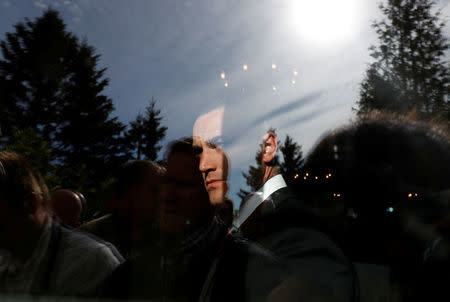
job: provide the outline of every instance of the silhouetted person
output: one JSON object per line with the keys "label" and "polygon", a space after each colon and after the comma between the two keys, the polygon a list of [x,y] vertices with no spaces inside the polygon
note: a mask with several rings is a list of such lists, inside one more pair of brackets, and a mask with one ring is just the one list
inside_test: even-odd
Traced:
{"label": "silhouetted person", "polygon": [[60,220],[60,222],[67,226],[74,228],[78,227],[80,223],[79,220],[83,210],[83,199],[84,197],[80,194],[74,191],[66,189],[63,189],[55,191],[51,194],[51,205],[53,212]]}
{"label": "silhouetted person", "polygon": [[162,177],[164,172],[164,168],[153,162],[146,160],[134,160],[123,165],[115,172],[115,180],[111,186],[111,198],[109,206],[111,213],[84,224],[80,228],[114,244],[124,256],[125,258],[129,258],[132,254],[137,252],[153,240],[156,232],[156,218],[158,214],[157,206],[157,197]]}
{"label": "silhouetted person", "polygon": [[34,294],[88,296],[94,295],[106,278],[123,259],[113,246],[93,239],[78,231],[61,226],[52,216],[48,189],[39,173],[31,167],[25,158],[17,154],[8,152],[0,152],[0,246],[2,256],[0,260],[0,293],[13,294]]}
{"label": "silhouetted person", "polygon": [[351,301],[357,299],[357,290],[352,266],[342,252],[330,238],[320,231],[321,227],[320,221],[309,210],[304,207],[303,202],[296,197],[287,186],[284,179],[274,161],[278,146],[276,134],[269,131],[263,138],[262,149],[262,185],[259,190],[248,195],[242,202],[237,223],[244,237],[254,240],[278,256],[294,272],[294,276],[287,281],[271,299],[276,300],[283,300],[289,297],[298,297],[296,299],[328,301]]}
{"label": "silhouetted person", "polygon": [[[331,222],[328,228],[332,237],[337,239],[353,262],[357,262],[357,268],[361,278],[361,296],[363,300],[374,299],[373,294],[387,295],[388,288],[401,286],[406,299],[410,299],[418,293],[426,294],[420,298],[426,300],[448,291],[444,280],[449,280],[449,269],[448,236],[437,227],[449,215],[450,161],[450,141],[447,131],[432,124],[410,120],[405,117],[373,112],[362,117],[354,123],[334,131],[322,138],[312,150],[298,178],[297,187],[302,197],[315,213],[326,218]],[[399,294],[394,288],[393,295]]]}
{"label": "silhouetted person", "polygon": [[233,237],[224,223],[215,216],[215,207],[211,203],[208,193],[205,188],[202,175],[199,169],[198,147],[194,146],[190,138],[171,144],[167,160],[167,171],[160,195],[161,207],[160,227],[161,233],[161,243],[122,265],[114,274],[106,293],[113,298],[133,298],[178,301],[262,301],[281,280],[286,272],[267,252],[245,241]]}

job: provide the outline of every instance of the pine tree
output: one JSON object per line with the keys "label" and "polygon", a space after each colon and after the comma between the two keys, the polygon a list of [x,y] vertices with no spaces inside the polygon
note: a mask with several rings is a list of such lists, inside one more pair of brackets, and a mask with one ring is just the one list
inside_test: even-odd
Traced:
{"label": "pine tree", "polygon": [[56,165],[56,175],[61,186],[77,189],[83,192],[88,200],[95,192],[97,187],[117,166],[128,158],[128,151],[123,143],[123,133],[125,126],[112,116],[114,110],[113,101],[102,93],[109,81],[104,76],[105,70],[98,67],[100,57],[86,41],[80,42],[76,36],[66,30],[66,26],[57,11],[49,9],[41,16],[32,21],[28,19],[14,26],[14,32],[6,33],[6,39],[0,42],[3,57],[0,61],[0,111],[1,147],[6,147],[14,142],[15,132],[33,128],[35,136],[47,143],[52,155],[52,164]]}
{"label": "pine tree", "polygon": [[20,154],[29,160],[43,176],[50,189],[59,186],[59,182],[55,175],[55,166],[52,162],[54,158],[50,144],[46,141],[43,140],[35,129],[28,128],[24,130],[19,130],[15,132],[8,143],[7,150]]}
{"label": "pine tree", "polygon": [[242,174],[246,181],[246,185],[250,188],[251,191],[243,190],[245,189],[240,189],[238,196],[242,199],[251,192],[254,191],[258,190],[262,183],[263,174],[262,165],[262,144],[260,144],[259,147],[258,151],[256,152],[255,157],[256,164],[255,166],[251,165],[249,166],[248,173],[242,172]]}
{"label": "pine tree", "polygon": [[296,176],[304,160],[302,151],[300,145],[293,141],[293,139],[288,135],[287,135],[282,146],[280,148],[283,157],[283,161],[280,165],[280,171],[288,185],[292,183]]}
{"label": "pine tree", "polygon": [[[289,135],[287,135],[282,146],[278,140],[279,148],[283,157],[283,161],[281,164],[277,154],[274,159],[274,164],[278,166],[281,174],[282,173],[287,184],[291,183],[303,162],[303,156],[300,145],[294,141]],[[263,172],[262,163],[262,144],[260,144],[258,150],[255,155],[256,166],[250,165],[247,173],[243,172],[242,174],[246,181],[247,186],[249,187],[251,191],[240,189],[238,196],[243,199],[248,194],[259,189],[262,185]],[[269,131],[276,132],[272,127]]]}
{"label": "pine tree", "polygon": [[386,19],[373,22],[373,27],[378,35],[379,45],[369,47],[370,53],[374,60],[366,72],[366,76],[361,85],[359,102],[358,100],[358,114],[364,113],[372,109],[378,109],[401,113],[417,110],[423,118],[437,117],[450,119],[449,97],[450,81],[449,62],[445,57],[445,51],[450,47],[447,38],[443,36],[442,29],[445,25],[440,19],[440,14],[432,12],[434,2],[427,0],[387,0],[386,3],[380,3],[379,7]]}
{"label": "pine tree", "polygon": [[69,80],[69,72],[67,67],[72,59],[72,55],[76,52],[77,39],[65,30],[65,25],[56,11],[49,10],[34,22],[28,19],[23,23],[15,24],[15,32],[6,33],[6,40],[0,42],[3,58],[0,62],[0,120],[2,132],[2,142],[7,142],[18,129],[34,128],[44,140],[50,141],[56,130],[58,111],[58,104],[62,101],[64,86]]}
{"label": "pine tree", "polygon": [[59,159],[63,161],[65,165],[70,167],[85,166],[86,179],[75,178],[66,171],[61,175],[65,180],[62,184],[69,185],[77,179],[81,181],[80,185],[92,187],[107,177],[121,163],[129,158],[128,151],[123,143],[123,133],[126,127],[116,119],[118,117],[111,117],[114,107],[111,99],[100,93],[108,84],[108,80],[103,76],[106,69],[98,69],[97,65],[100,56],[94,54],[94,49],[82,41],[78,46],[71,63],[68,67],[71,71],[70,82],[65,84],[64,97],[59,105],[58,130],[54,140],[57,144],[56,151]]}
{"label": "pine tree", "polygon": [[134,121],[130,122],[130,129],[127,135],[127,139],[136,153],[137,160],[143,156],[147,159],[155,161],[161,148],[161,146],[157,144],[164,138],[168,127],[161,126],[162,117],[160,115],[160,110],[156,109],[156,100],[152,98],[145,110],[145,115],[139,113]]}

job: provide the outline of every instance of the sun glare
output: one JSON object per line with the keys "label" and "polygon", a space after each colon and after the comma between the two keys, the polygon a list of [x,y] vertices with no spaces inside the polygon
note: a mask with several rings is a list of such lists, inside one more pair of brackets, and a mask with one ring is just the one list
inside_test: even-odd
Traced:
{"label": "sun glare", "polygon": [[293,25],[295,29],[305,41],[321,45],[331,45],[348,40],[356,30],[356,20],[358,16],[358,0],[313,0],[293,0],[291,9]]}

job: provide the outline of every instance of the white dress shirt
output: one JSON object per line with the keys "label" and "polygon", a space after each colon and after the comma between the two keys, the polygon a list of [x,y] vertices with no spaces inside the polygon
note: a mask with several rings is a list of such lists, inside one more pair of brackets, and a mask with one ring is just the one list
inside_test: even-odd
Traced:
{"label": "white dress shirt", "polygon": [[236,227],[239,228],[253,212],[262,202],[267,199],[275,192],[287,186],[285,181],[281,174],[277,174],[265,182],[265,183],[258,191],[254,192],[250,198],[239,212],[239,215],[236,222]]}

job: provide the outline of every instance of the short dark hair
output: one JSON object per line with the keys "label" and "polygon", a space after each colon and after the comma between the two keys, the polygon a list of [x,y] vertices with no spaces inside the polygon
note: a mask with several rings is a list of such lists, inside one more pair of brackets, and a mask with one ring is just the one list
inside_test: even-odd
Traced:
{"label": "short dark hair", "polygon": [[390,203],[395,202],[408,197],[408,193],[423,192],[437,192],[449,189],[450,159],[450,140],[447,129],[443,126],[432,122],[415,120],[405,116],[374,111],[363,115],[354,123],[336,130],[323,137],[308,156],[297,181],[298,192],[307,199],[316,197],[323,192],[341,194],[347,206],[368,213],[374,213],[390,207]]}
{"label": "short dark hair", "polygon": [[29,162],[25,157],[13,152],[1,151],[0,154],[0,194],[1,198],[8,202],[9,206],[18,210],[23,210],[23,202],[25,201],[29,194],[34,194],[40,198],[45,204],[48,204],[50,199],[48,189],[41,175]]}
{"label": "short dark hair", "polygon": [[181,153],[191,155],[197,155],[201,153],[202,152],[202,148],[200,147],[194,146],[193,139],[193,137],[185,137],[178,140],[176,140],[170,143],[168,147],[168,151],[166,155],[167,160],[173,153]]}
{"label": "short dark hair", "polygon": [[114,180],[112,185],[113,191],[117,193],[119,196],[123,193],[126,186],[129,185],[139,185],[145,176],[146,172],[150,171],[155,175],[159,177],[163,176],[165,172],[165,168],[152,161],[148,160],[134,160],[126,163],[120,166],[116,171],[114,176]]}

